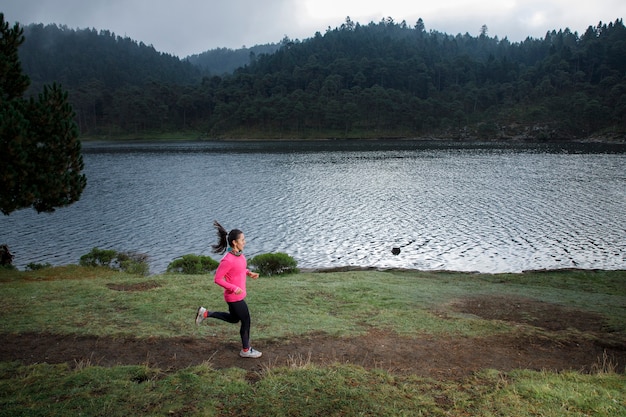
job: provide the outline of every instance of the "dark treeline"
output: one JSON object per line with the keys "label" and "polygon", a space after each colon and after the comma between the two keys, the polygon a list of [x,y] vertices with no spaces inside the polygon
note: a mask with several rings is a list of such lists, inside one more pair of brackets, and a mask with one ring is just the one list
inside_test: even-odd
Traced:
{"label": "dark treeline", "polygon": [[[193,65],[191,61],[156,52],[154,48],[104,32],[70,30],[53,26],[30,26],[26,32],[26,42],[20,51],[25,71],[36,84],[57,81],[68,91],[83,135],[129,134],[143,136],[158,132],[194,132],[203,137],[405,137],[438,136],[456,138],[500,139],[513,137],[546,140],[598,136],[623,138],[626,131],[626,29],[621,20],[589,27],[582,36],[567,29],[548,32],[543,39],[528,38],[517,43],[490,37],[484,25],[479,36],[453,35],[426,30],[421,19],[412,27],[389,18],[363,26],[348,19],[340,26],[302,41],[283,39],[277,52],[249,56],[249,63],[231,73],[219,75],[210,68]],[[47,34],[51,31],[58,32],[56,38]]]}

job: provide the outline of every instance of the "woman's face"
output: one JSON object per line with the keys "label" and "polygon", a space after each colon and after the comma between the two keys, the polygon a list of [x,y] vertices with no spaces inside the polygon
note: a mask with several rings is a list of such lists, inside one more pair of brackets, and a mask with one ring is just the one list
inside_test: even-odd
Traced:
{"label": "woman's face", "polygon": [[237,239],[232,241],[231,244],[231,248],[236,251],[243,251],[244,248],[246,243],[244,234],[242,232]]}

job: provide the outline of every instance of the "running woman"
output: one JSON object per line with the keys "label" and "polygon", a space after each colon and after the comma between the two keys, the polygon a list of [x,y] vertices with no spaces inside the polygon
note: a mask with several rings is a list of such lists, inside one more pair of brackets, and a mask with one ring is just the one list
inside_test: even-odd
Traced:
{"label": "running woman", "polygon": [[250,346],[250,330],[251,322],[249,310],[245,300],[246,296],[246,283],[247,277],[257,279],[260,275],[247,269],[247,262],[243,252],[246,243],[244,233],[238,229],[234,229],[229,232],[215,220],[214,225],[217,230],[218,243],[212,247],[214,253],[224,254],[228,247],[228,251],[221,260],[215,274],[214,282],[224,288],[224,298],[228,306],[229,312],[212,312],[201,306],[197,309],[196,320],[196,325],[200,325],[206,318],[213,318],[222,320],[233,324],[241,322],[240,333],[242,343],[241,358],[258,358],[263,354]]}

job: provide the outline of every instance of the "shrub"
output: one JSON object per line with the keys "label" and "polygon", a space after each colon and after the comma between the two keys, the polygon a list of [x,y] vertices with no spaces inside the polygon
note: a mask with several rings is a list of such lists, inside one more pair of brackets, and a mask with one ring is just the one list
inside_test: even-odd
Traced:
{"label": "shrub", "polygon": [[91,267],[102,266],[111,268],[111,264],[115,258],[118,253],[114,250],[105,250],[97,248],[93,248],[90,252],[86,254],[81,256],[79,263],[82,266]]}
{"label": "shrub", "polygon": [[219,263],[211,257],[193,254],[182,255],[182,258],[176,259],[169,264],[166,271],[172,273],[193,274],[204,274],[213,271],[218,267]]}
{"label": "shrub", "polygon": [[90,252],[80,257],[79,263],[81,266],[92,267],[96,267],[100,266],[123,271],[132,274],[145,275],[149,275],[148,255],[129,252],[118,252],[114,250],[105,250],[97,248],[93,248]]}
{"label": "shrub", "polygon": [[294,273],[298,272],[296,260],[287,254],[279,252],[275,253],[260,254],[254,257],[248,263],[255,268],[260,274],[269,276],[274,275],[278,275]]}
{"label": "shrub", "polygon": [[52,266],[50,263],[40,264],[42,263],[30,263],[26,265],[25,269],[28,270],[33,271],[40,270],[46,268],[48,268]]}
{"label": "shrub", "polygon": [[118,252],[116,261],[119,266],[119,269],[125,272],[138,275],[148,275],[149,271],[148,256],[145,254],[130,252]]}

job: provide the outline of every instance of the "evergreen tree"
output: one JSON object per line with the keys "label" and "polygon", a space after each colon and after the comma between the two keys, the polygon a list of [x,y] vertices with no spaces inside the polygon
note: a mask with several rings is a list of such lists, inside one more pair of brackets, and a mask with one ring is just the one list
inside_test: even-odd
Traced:
{"label": "evergreen tree", "polygon": [[69,205],[78,200],[86,184],[86,177],[81,173],[83,165],[77,128],[74,119],[74,113],[68,102],[67,95],[58,85],[45,86],[42,93],[36,98],[25,99],[24,95],[29,84],[29,78],[22,73],[17,50],[24,41],[23,31],[17,23],[11,28],[0,12],[0,211],[7,215],[16,210],[32,207],[38,212],[53,212],[55,208]]}

